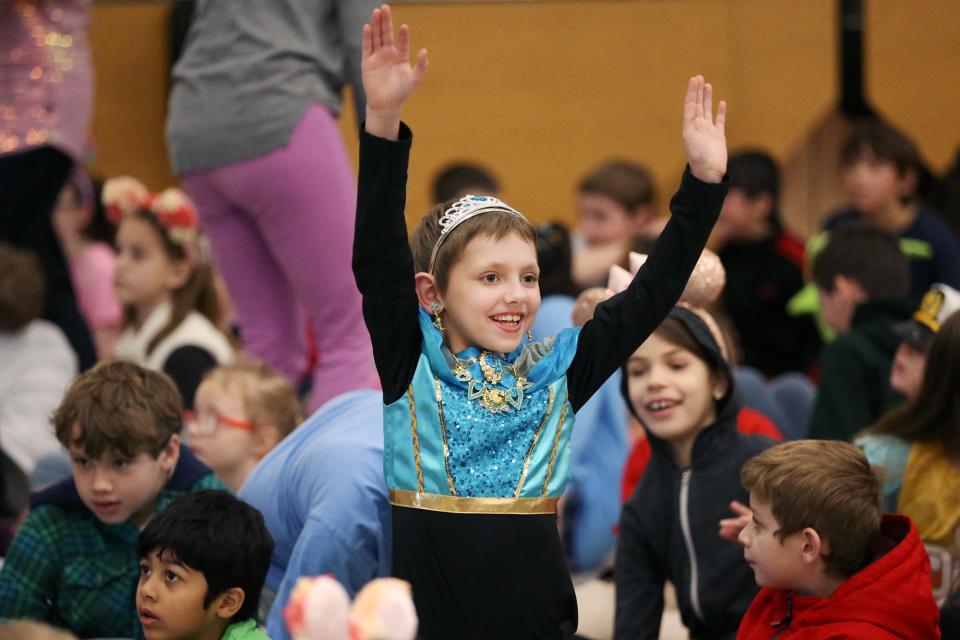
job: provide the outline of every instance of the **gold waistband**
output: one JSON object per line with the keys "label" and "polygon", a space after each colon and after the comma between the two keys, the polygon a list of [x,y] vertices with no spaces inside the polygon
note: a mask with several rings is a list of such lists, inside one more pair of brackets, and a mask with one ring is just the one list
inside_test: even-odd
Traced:
{"label": "gold waistband", "polygon": [[465,497],[426,493],[390,488],[389,493],[389,502],[396,506],[452,513],[495,514],[536,515],[556,513],[559,498],[503,498],[481,497]]}

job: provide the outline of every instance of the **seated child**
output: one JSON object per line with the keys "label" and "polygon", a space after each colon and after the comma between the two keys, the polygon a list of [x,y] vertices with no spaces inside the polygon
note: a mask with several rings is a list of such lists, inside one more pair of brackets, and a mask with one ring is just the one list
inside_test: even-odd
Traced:
{"label": "seated child", "polygon": [[850,204],[848,208],[835,213],[826,220],[824,227],[828,232],[851,220],[862,219],[896,236],[905,254],[909,257],[910,277],[909,291],[917,300],[936,281],[960,288],[960,250],[957,239],[949,225],[938,212],[920,203],[916,195],[921,159],[912,141],[889,124],[877,121],[860,123],[841,148],[842,184]]}
{"label": "seated child", "polygon": [[226,336],[219,328],[221,305],[211,267],[202,260],[195,207],[179,189],[169,189],[159,194],[152,194],[140,183],[129,176],[109,179],[103,188],[103,199],[108,214],[117,224],[117,254],[114,283],[117,296],[124,306],[123,332],[114,347],[114,356],[166,374],[174,380],[187,408],[192,408],[196,390],[204,373],[218,364],[226,364],[234,360],[234,350]]}
{"label": "seated child", "polygon": [[931,342],[947,318],[960,309],[960,291],[941,283],[935,283],[925,295],[912,319],[894,326],[894,331],[902,340],[896,352],[891,369],[890,380],[891,388],[902,394],[909,400],[915,399],[922,385],[924,369]]}
{"label": "seated child", "polygon": [[663,221],[656,217],[654,181],[647,167],[625,160],[614,160],[597,167],[581,180],[578,188],[577,201],[579,224],[574,240],[572,273],[574,282],[581,287],[593,286],[604,281],[611,266],[622,263],[637,237],[653,241],[663,228]]}
{"label": "seated child", "polygon": [[[571,473],[560,515],[562,537],[569,565],[573,571],[587,571],[611,563],[616,541],[615,530],[619,518],[621,502],[611,488],[618,480],[625,461],[628,445],[628,414],[620,394],[620,374],[617,370],[576,413],[577,427],[571,437]],[[533,335],[540,340],[557,335],[564,329],[572,328],[576,289],[571,278],[571,253],[570,234],[563,224],[555,222],[538,227],[536,239],[541,305],[532,328]]]}
{"label": "seated child", "polygon": [[126,362],[103,363],[79,376],[70,386],[53,419],[58,440],[69,450],[73,476],[31,497],[32,510],[18,530],[0,572],[0,619],[37,619],[67,628],[82,637],[142,637],[132,591],[138,570],[137,535],[150,518],[177,496],[202,489],[224,487],[180,442],[181,399],[174,385],[167,376]]}
{"label": "seated child", "polygon": [[727,273],[727,283],[721,299],[722,305],[736,331],[736,339],[741,351],[740,364],[752,366],[770,378],[788,371],[809,372],[819,350],[821,340],[811,316],[793,316],[787,313],[787,303],[803,286],[804,248],[802,242],[784,229],[779,212],[780,170],[772,157],[762,151],[742,151],[731,155],[728,165],[730,188],[711,240]]}
{"label": "seated child", "polygon": [[139,538],[140,571],[136,592],[136,605],[146,640],[190,640],[204,638],[224,640],[269,640],[266,634],[258,630],[256,617],[260,592],[263,586],[274,544],[259,511],[224,491],[203,491],[179,497],[146,525]]}
{"label": "seated child", "polygon": [[50,424],[50,415],[61,401],[65,391],[77,372],[77,358],[60,328],[41,318],[46,302],[46,287],[40,261],[35,254],[5,243],[0,243],[0,444],[3,450],[29,478],[41,461],[55,459],[66,461]]}
{"label": "seated child", "polygon": [[822,348],[820,359],[820,378],[809,430],[809,438],[848,440],[857,432],[873,423],[889,408],[902,401],[902,397],[891,389],[889,384],[891,363],[900,341],[892,326],[909,318],[914,308],[908,297],[908,267],[895,238],[886,232],[861,222],[851,222],[831,232],[828,243],[813,261],[813,275],[824,317],[839,337]]}
{"label": "seated child", "polygon": [[216,474],[233,492],[237,492],[254,466],[302,421],[300,405],[296,392],[288,380],[261,361],[246,361],[235,364],[219,366],[208,373],[199,387],[195,399],[195,411],[185,412],[184,436],[193,453]]}
{"label": "seated child", "polygon": [[744,486],[750,493],[751,522],[738,534],[746,559],[761,589],[743,619],[736,638],[740,640],[856,638],[930,640],[939,638],[938,612],[930,590],[930,565],[916,528],[908,517],[881,514],[880,482],[861,450],[849,443],[801,440],[777,445],[744,464],[740,474]]}
{"label": "seated child", "polygon": [[955,462],[960,459],[960,392],[960,313],[952,313],[933,336],[917,394],[905,404],[890,411],[854,442],[862,448],[870,461],[884,470],[884,496],[887,510],[911,517],[915,522],[921,538],[926,545],[933,567],[933,593],[940,603],[960,604],[960,503],[960,470]]}
{"label": "seated child", "polygon": [[410,30],[402,25],[395,41],[389,6],[373,10],[371,24],[365,26],[362,63],[368,113],[361,135],[359,181],[353,267],[384,393],[384,468],[392,510],[393,575],[411,583],[423,638],[495,638],[502,640],[570,637],[577,627],[576,599],[557,529],[556,508],[570,477],[570,441],[575,413],[660,323],[679,298],[720,210],[726,190],[725,102],[720,102],[714,118],[711,86],[700,76],[690,77],[684,102],[682,135],[689,164],[671,204],[672,216],[643,267],[626,290],[600,305],[593,320],[539,343],[525,337],[540,307],[534,227],[520,212],[489,196],[465,198],[433,208],[418,225],[408,247],[404,216],[406,179],[412,133],[401,121],[402,107],[427,72],[427,52],[421,49],[413,66],[409,58]]}
{"label": "seated child", "polygon": [[[686,304],[674,308],[668,317],[623,365],[622,393],[632,413],[643,424],[652,454],[637,488],[623,508],[615,567],[616,595],[615,639],[658,639],[663,608],[663,584],[668,580],[675,585],[682,620],[695,638],[732,638],[757,589],[737,547],[719,538],[717,528],[730,502],[747,500],[739,481],[740,464],[774,443],[768,437],[738,433],[737,422],[740,406],[735,394],[727,340],[706,310]],[[702,306],[716,299],[722,284],[722,268],[715,256],[702,258],[681,301]]]}

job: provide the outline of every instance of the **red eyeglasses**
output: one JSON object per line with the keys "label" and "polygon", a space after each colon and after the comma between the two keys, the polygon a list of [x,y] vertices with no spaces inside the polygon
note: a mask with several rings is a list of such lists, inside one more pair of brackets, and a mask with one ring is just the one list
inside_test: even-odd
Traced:
{"label": "red eyeglasses", "polygon": [[215,433],[221,425],[231,428],[249,431],[253,431],[256,427],[253,423],[224,416],[212,411],[197,412],[188,410],[183,412],[183,420],[185,427],[197,433],[207,435]]}

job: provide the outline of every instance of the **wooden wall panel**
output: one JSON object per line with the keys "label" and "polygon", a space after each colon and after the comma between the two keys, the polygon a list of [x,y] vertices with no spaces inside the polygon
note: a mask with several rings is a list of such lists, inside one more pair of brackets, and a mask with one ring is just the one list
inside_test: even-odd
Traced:
{"label": "wooden wall panel", "polygon": [[956,152],[960,143],[960,2],[949,0],[906,2],[898,0],[869,0],[866,13],[866,95],[878,110],[917,141],[928,161],[938,171],[944,169]]}
{"label": "wooden wall panel", "polygon": [[[409,212],[412,223],[429,207],[428,186],[431,175],[449,160],[466,158],[492,166],[503,182],[505,198],[537,220],[573,220],[573,188],[591,166],[612,155],[644,161],[655,173],[663,210],[684,163],[678,120],[686,77],[701,72],[716,85],[716,93],[730,102],[728,134],[732,147],[763,146],[788,163],[803,152],[810,135],[820,151],[804,158],[827,158],[830,135],[819,133],[834,109],[838,81],[836,5],[834,0],[586,0],[561,2],[474,3],[411,3],[396,6],[397,17],[412,24],[415,45],[428,47],[432,59],[428,78],[411,102],[406,117],[417,132],[411,169]],[[868,93],[877,106],[914,136],[936,167],[944,165],[960,137],[960,3],[944,0],[904,3],[897,0],[867,0]],[[154,189],[172,181],[163,142],[166,95],[166,2],[95,4],[91,35],[98,81],[94,131],[98,146],[95,171],[139,175]],[[355,158],[355,120],[348,108],[341,124]],[[788,213],[804,229],[813,224],[802,202]],[[809,189],[801,179],[792,190],[802,195]]]}
{"label": "wooden wall panel", "polygon": [[96,99],[92,129],[96,147],[93,169],[98,175],[106,176],[128,174],[139,177],[152,189],[160,189],[173,183],[163,135],[168,85],[166,35],[166,21],[169,10],[168,3],[108,3],[95,5],[89,34],[91,42],[96,81]]}

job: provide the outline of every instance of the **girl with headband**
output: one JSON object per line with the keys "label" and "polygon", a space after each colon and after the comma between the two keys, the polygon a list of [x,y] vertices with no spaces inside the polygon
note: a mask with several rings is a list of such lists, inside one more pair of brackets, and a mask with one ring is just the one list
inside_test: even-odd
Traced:
{"label": "girl with headband", "polygon": [[624,292],[599,305],[593,322],[536,343],[527,334],[540,306],[534,227],[521,213],[496,198],[472,195],[439,206],[425,215],[408,243],[404,218],[406,175],[412,133],[400,120],[401,109],[428,69],[425,49],[409,64],[409,29],[402,25],[395,41],[389,6],[375,10],[363,34],[363,78],[367,99],[366,120],[361,140],[359,191],[353,263],[384,394],[385,472],[393,514],[393,575],[411,582],[423,638],[564,638],[573,635],[577,625],[576,599],[556,526],[556,506],[570,475],[569,441],[575,413],[661,322],[679,298],[719,213],[726,191],[725,103],[721,102],[714,118],[710,85],[698,76],[690,79],[684,109],[683,134],[689,165],[671,205],[673,216],[647,262]]}
{"label": "girl with headband", "polygon": [[114,280],[116,294],[124,308],[124,330],[114,348],[114,357],[169,374],[181,393],[186,408],[192,408],[195,392],[205,372],[220,364],[229,364],[234,358],[234,350],[228,339],[219,329],[220,302],[210,266],[200,259],[198,230],[194,205],[179,189],[172,188],[153,195],[136,179],[118,176],[105,182],[102,196],[108,215],[118,226],[116,239],[117,251]]}

